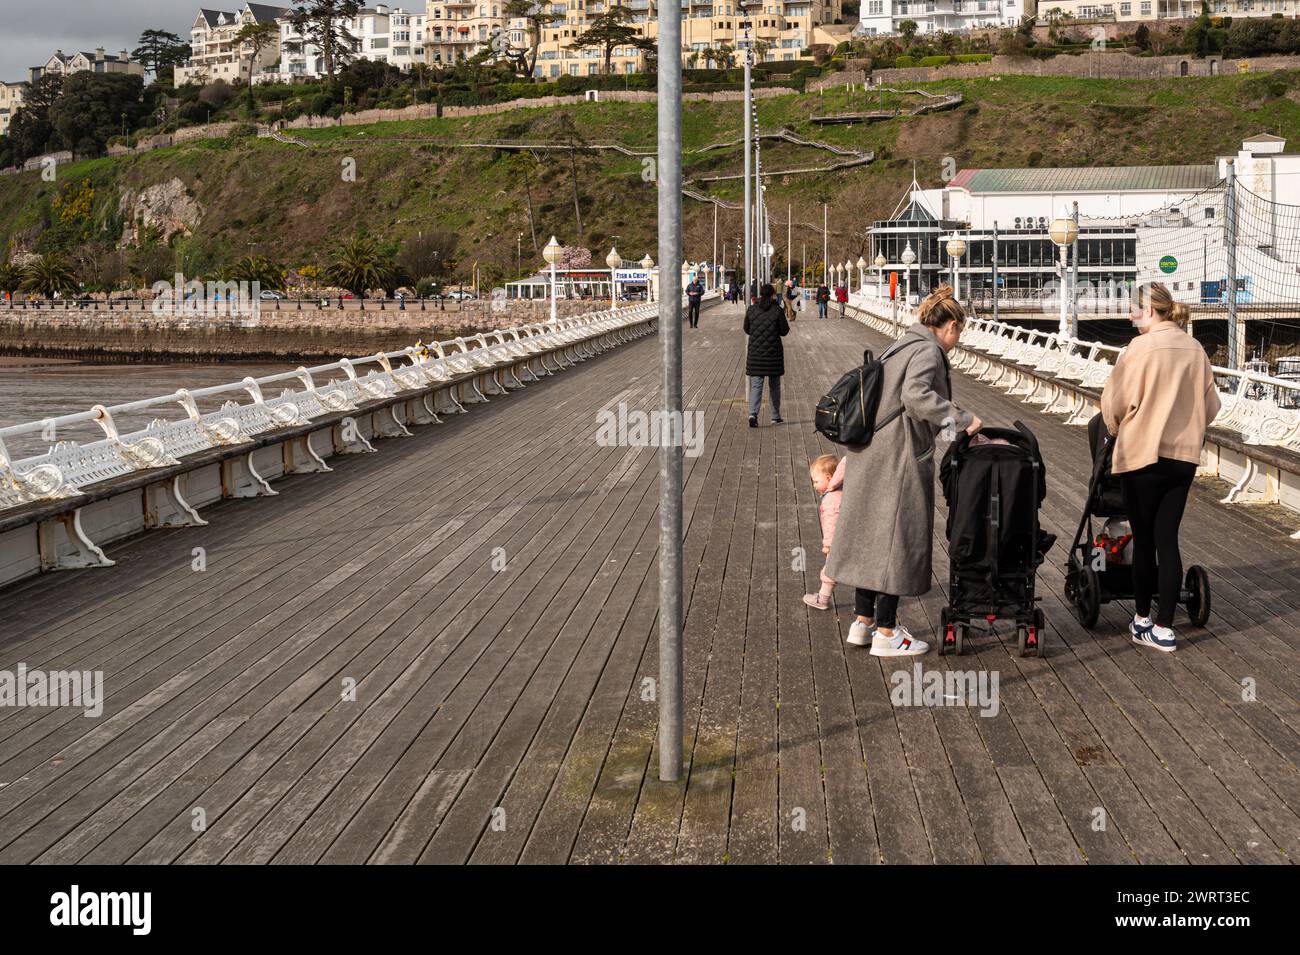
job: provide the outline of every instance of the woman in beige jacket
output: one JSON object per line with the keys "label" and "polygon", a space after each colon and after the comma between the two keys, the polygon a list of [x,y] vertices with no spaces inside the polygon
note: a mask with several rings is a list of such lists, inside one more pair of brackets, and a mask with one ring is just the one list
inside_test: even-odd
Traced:
{"label": "woman in beige jacket", "polygon": [[[1166,652],[1177,647],[1171,627],[1180,592],[1183,571],[1178,540],[1179,528],[1207,429],[1221,407],[1208,359],[1202,346],[1186,331],[1188,307],[1173,300],[1164,284],[1155,283],[1138,289],[1130,305],[1130,319],[1140,333],[1122,353],[1101,395],[1101,411],[1110,434],[1116,435],[1111,472],[1119,478],[1131,526],[1135,616],[1129,627],[1134,641]],[[1155,620],[1151,618],[1152,597],[1160,595]]]}

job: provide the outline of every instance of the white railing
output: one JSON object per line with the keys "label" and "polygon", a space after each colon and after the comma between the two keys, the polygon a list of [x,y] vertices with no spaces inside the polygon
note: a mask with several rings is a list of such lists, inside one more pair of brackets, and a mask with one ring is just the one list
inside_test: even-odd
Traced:
{"label": "white railing", "polygon": [[[180,458],[206,450],[244,444],[261,433],[280,428],[306,425],[325,415],[354,410],[363,403],[436,388],[437,384],[468,376],[459,401],[451,394],[451,410],[465,410],[460,402],[473,403],[523,386],[520,373],[532,381],[644,333],[644,325],[657,315],[658,304],[647,303],[547,322],[525,325],[315,366],[198,389],[181,389],[170,394],[108,407],[98,404],[87,410],[0,429],[0,511],[29,503],[79,496],[82,488],[114,477],[180,464]],[[5,440],[34,434],[54,443],[43,453],[14,461],[6,450]],[[117,418],[156,409],[160,415],[143,429],[124,434],[118,431]],[[69,428],[92,423],[99,426],[105,437],[86,443],[56,439]],[[199,401],[227,398],[217,410],[199,412]],[[410,434],[394,415],[394,433]],[[178,406],[184,417],[162,417]],[[283,386],[277,396],[270,389]]]}
{"label": "white railing", "polygon": [[[972,318],[966,324],[959,347],[951,354],[953,368],[1039,407],[1044,414],[1064,414],[1068,425],[1086,425],[1096,411],[1096,401],[1089,393],[1102,391],[1123,348],[986,319]],[[1300,454],[1300,381],[1285,380],[1259,372],[1211,366],[1222,405],[1211,426],[1237,435],[1244,446],[1279,447]],[[897,338],[916,319],[915,310],[879,300],[873,288],[850,297],[854,318],[884,334]],[[1262,464],[1247,452],[1239,476],[1223,503],[1278,502],[1281,477],[1276,466]]]}
{"label": "white railing", "polygon": [[[1099,391],[1103,388],[1123,348],[986,319],[969,319],[952,362],[957,369],[1023,397],[1029,403],[1045,404],[1048,412],[1071,413],[1070,424],[1087,423],[1048,393],[1058,389],[1050,381],[1009,366],[1018,365],[1046,376]],[[1300,453],[1300,381],[1289,381],[1263,373],[1212,366],[1223,404],[1212,425],[1238,434],[1244,444],[1278,446]],[[884,333],[897,337],[915,318],[914,309],[899,308],[900,321],[894,321],[890,304],[876,302],[874,295],[854,296],[850,304],[858,309],[858,319]],[[1223,388],[1224,381],[1231,381],[1231,387]]]}

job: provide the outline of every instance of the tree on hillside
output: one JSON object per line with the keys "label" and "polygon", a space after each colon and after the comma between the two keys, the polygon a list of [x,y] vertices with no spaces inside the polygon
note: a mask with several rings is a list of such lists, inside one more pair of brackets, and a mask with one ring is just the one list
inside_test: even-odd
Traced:
{"label": "tree on hillside", "polygon": [[357,16],[361,8],[360,0],[307,0],[306,4],[297,6],[289,18],[301,38],[301,42],[295,42],[287,45],[291,52],[300,52],[304,47],[313,46],[321,51],[326,78],[333,84],[337,70],[356,58],[358,39],[346,28],[346,21]]}
{"label": "tree on hillside", "polygon": [[583,230],[580,200],[579,179],[577,168],[577,155],[580,150],[586,150],[587,144],[574,123],[569,113],[565,112],[560,116],[559,129],[563,139],[567,143],[570,162],[577,234],[582,236]]}
{"label": "tree on hillside", "polygon": [[600,48],[603,52],[604,74],[610,75],[613,50],[618,47],[632,47],[642,51],[655,47],[654,42],[647,39],[636,26],[631,25],[632,12],[629,8],[613,4],[606,13],[588,19],[588,28],[569,45],[570,49]]}
{"label": "tree on hillside", "polygon": [[257,283],[261,289],[276,290],[283,290],[285,286],[283,267],[262,256],[250,255],[240,259],[233,264],[219,271],[218,276],[221,281],[243,282],[251,284]]}
{"label": "tree on hillside", "polygon": [[157,81],[170,82],[175,66],[185,62],[191,54],[191,47],[176,34],[162,30],[150,29],[144,31],[139,38],[138,45],[132,52],[132,57],[144,65]]}
{"label": "tree on hillside", "polygon": [[421,230],[419,234],[406,240],[397,259],[400,272],[414,281],[426,278],[436,280],[455,266],[456,236],[449,231],[436,228]]}
{"label": "tree on hillside", "polygon": [[908,19],[904,19],[898,25],[898,31],[902,37],[905,47],[910,47],[913,39],[918,31],[918,25],[914,20]]}
{"label": "tree on hillside", "polygon": [[345,241],[336,252],[333,261],[326,270],[327,280],[362,297],[369,288],[389,288],[398,270],[393,258],[368,237],[360,236]]}
{"label": "tree on hillside", "polygon": [[523,150],[514,154],[508,161],[509,168],[520,175],[524,184],[529,229],[533,251],[537,252],[539,248],[534,213],[531,185],[531,171],[537,166],[538,162],[536,155],[529,151]]}
{"label": "tree on hillside", "polygon": [[544,10],[543,4],[530,0],[507,0],[504,9],[505,17],[513,19],[523,19],[527,21],[528,37],[528,45],[521,51],[513,55],[521,74],[526,77],[534,75],[543,27],[563,20],[565,15]]}
{"label": "tree on hillside", "polygon": [[250,112],[254,111],[255,103],[252,90],[254,69],[261,55],[262,51],[279,42],[279,25],[274,21],[261,22],[246,22],[233,38],[233,43],[243,49],[247,48],[249,52],[248,74],[246,89],[247,106]]}
{"label": "tree on hillside", "polygon": [[7,293],[11,293],[20,290],[23,277],[23,270],[18,266],[8,262],[0,262],[0,297]]}
{"label": "tree on hillside", "polygon": [[77,282],[76,277],[63,258],[55,254],[47,254],[36,257],[22,269],[21,289],[25,291],[46,297],[52,297],[56,292],[62,293],[75,289]]}
{"label": "tree on hillside", "polygon": [[13,115],[9,130],[9,137],[15,163],[20,163],[45,151],[53,132],[50,117],[50,111],[62,92],[63,76],[47,73],[29,85],[24,94],[24,104]]}
{"label": "tree on hillside", "polygon": [[102,153],[109,139],[116,134],[136,128],[150,111],[142,99],[143,81],[141,76],[126,74],[99,74],[86,71],[70,75],[64,78],[62,93],[50,109],[49,116],[56,144],[78,153]]}

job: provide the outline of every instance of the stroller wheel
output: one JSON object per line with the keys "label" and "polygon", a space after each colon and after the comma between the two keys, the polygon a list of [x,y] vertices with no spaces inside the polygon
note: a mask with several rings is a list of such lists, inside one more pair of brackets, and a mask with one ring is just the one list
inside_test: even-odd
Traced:
{"label": "stroller wheel", "polygon": [[1043,646],[1045,641],[1047,621],[1046,614],[1041,608],[1034,610],[1033,624],[1028,626],[1022,626],[1018,628],[1020,656],[1044,656]]}
{"label": "stroller wheel", "polygon": [[952,653],[960,654],[962,642],[962,625],[951,622],[947,608],[942,608],[940,618],[940,629],[938,645],[938,651],[940,655]]}
{"label": "stroller wheel", "polygon": [[1098,621],[1100,610],[1100,582],[1096,571],[1086,566],[1079,569],[1077,577],[1073,604],[1075,614],[1081,625],[1087,629],[1092,629]]}
{"label": "stroller wheel", "polygon": [[1201,565],[1195,565],[1188,569],[1185,579],[1185,588],[1189,595],[1186,604],[1186,609],[1193,625],[1202,628],[1208,620],[1211,610],[1211,590],[1207,571]]}

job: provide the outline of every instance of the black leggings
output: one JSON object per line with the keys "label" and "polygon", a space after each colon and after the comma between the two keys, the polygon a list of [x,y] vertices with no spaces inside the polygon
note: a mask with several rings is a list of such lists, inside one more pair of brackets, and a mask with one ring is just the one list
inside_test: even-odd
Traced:
{"label": "black leggings", "polygon": [[1119,476],[1133,536],[1132,545],[1135,612],[1140,616],[1149,617],[1153,597],[1158,591],[1159,607],[1154,623],[1167,628],[1171,626],[1181,590],[1183,570],[1178,540],[1179,528],[1196,469],[1196,464],[1161,457],[1155,464]]}
{"label": "black leggings", "polygon": [[893,629],[896,624],[899,597],[887,594],[879,594],[873,591],[855,587],[855,615],[873,618],[877,628]]}

